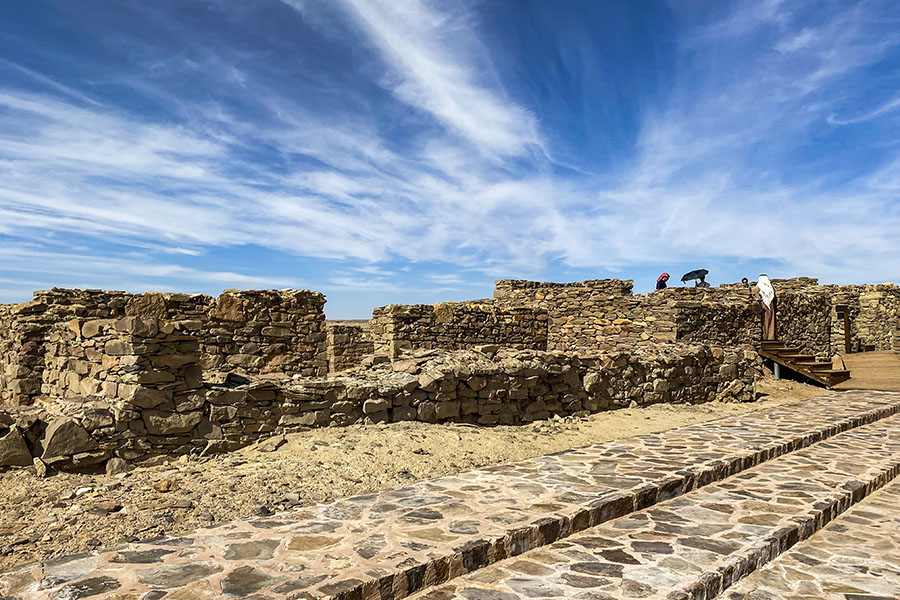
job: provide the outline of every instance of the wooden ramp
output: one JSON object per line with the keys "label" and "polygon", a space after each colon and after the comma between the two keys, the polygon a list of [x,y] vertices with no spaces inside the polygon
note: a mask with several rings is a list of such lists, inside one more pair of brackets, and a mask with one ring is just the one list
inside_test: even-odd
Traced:
{"label": "wooden ramp", "polygon": [[841,357],[848,370],[852,371],[852,376],[847,380],[834,386],[835,389],[844,390],[867,390],[900,391],[900,355],[889,351],[880,351],[843,355],[839,358],[835,358],[835,368],[841,368]]}
{"label": "wooden ramp", "polygon": [[818,362],[814,356],[803,354],[800,349],[786,344],[780,341],[763,341],[760,351],[760,355],[782,366],[808,378],[820,384],[830,388],[850,378],[850,371],[843,368],[837,368],[829,362]]}

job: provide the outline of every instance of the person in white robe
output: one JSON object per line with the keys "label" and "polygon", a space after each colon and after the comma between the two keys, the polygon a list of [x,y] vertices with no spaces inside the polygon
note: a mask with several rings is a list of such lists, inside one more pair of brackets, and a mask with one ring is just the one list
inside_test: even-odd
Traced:
{"label": "person in white robe", "polygon": [[774,288],[766,274],[761,274],[757,284],[761,304],[764,310],[763,319],[762,340],[776,340],[776,307],[777,301]]}

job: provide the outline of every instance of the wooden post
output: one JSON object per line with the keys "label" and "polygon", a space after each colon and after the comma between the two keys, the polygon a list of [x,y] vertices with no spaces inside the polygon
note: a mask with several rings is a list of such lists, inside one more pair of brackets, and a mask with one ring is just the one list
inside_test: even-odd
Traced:
{"label": "wooden post", "polygon": [[850,322],[849,311],[844,313],[843,317],[844,321],[845,352],[845,354],[851,353],[851,343]]}

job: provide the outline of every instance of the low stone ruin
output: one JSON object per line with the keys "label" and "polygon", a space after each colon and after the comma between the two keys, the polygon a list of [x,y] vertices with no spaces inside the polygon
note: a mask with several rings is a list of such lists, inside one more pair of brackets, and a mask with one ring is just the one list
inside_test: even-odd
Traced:
{"label": "low stone ruin", "polygon": [[334,324],[327,326],[327,351],[329,371],[334,372],[346,370],[361,364],[363,357],[374,352],[374,343],[369,329],[361,326]]}
{"label": "low stone ruin", "polygon": [[[486,425],[524,423],[553,416],[580,415],[631,405],[753,400],[762,365],[754,346],[759,338],[760,306],[748,290],[733,287],[705,290],[681,287],[638,297],[631,294],[631,281],[607,280],[568,284],[498,281],[494,300],[375,308],[370,328],[325,323],[323,294],[304,290],[227,291],[220,296],[68,290],[36,291],[33,302],[0,306],[0,466],[97,470],[111,459],[137,461],[158,455],[224,452],[278,433],[312,427],[411,420],[430,422],[455,421]],[[849,312],[853,338],[886,350],[895,346],[900,318],[900,290],[895,286],[821,286],[807,279],[776,282],[784,338],[828,359],[844,341],[843,320],[835,307]]]}

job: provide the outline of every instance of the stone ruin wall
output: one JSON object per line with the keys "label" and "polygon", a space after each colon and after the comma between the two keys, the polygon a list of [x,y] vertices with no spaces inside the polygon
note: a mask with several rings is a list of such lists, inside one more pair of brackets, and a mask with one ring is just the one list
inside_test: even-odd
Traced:
{"label": "stone ruin wall", "polygon": [[324,311],[325,297],[321,293],[305,290],[225,291],[208,311],[208,320],[197,334],[201,344],[201,364],[206,371],[238,369],[247,374],[283,373],[308,377],[326,375],[328,366],[326,332]]}
{"label": "stone ruin wall", "polygon": [[[59,468],[87,468],[113,456],[135,460],[155,455],[229,450],[282,431],[363,421],[459,421],[485,424],[526,422],[545,417],[598,411],[634,403],[702,402],[717,398],[751,401],[761,361],[747,341],[756,342],[761,309],[747,290],[678,288],[632,297],[630,281],[614,280],[569,284],[499,281],[495,300],[408,306],[393,305],[374,310],[371,339],[360,327],[336,326],[326,333],[321,294],[306,291],[226,292],[221,297],[66,290],[38,292],[33,302],[0,307],[0,384],[4,405],[17,410],[0,414],[0,464],[24,464],[37,455]],[[834,344],[833,309],[838,300],[852,307],[855,331],[893,348],[900,323],[896,286],[818,286],[811,282],[776,283],[782,337],[814,351]],[[344,371],[343,376],[322,379],[327,369]],[[371,350],[364,367],[352,368]]]}
{"label": "stone ruin wall", "polygon": [[891,350],[894,339],[900,332],[900,287],[884,284],[872,286],[865,286],[860,292],[859,300],[860,314],[858,328],[858,336],[866,343],[874,345],[876,350]]}
{"label": "stone ruin wall", "polygon": [[17,399],[34,393],[38,393],[40,389],[39,378],[35,384],[34,370],[43,359],[39,356],[39,346],[29,342],[28,335],[22,329],[19,323],[19,307],[11,305],[0,305],[0,405],[12,403],[18,403]]}
{"label": "stone ruin wall", "polygon": [[856,352],[861,345],[872,345],[879,351],[891,349],[894,337],[898,334],[900,313],[900,288],[892,284],[879,284],[877,285],[826,285],[804,290],[803,294],[823,297],[827,314],[828,334],[832,354],[844,354],[845,347],[844,319],[838,315],[838,307],[845,306],[850,317],[850,333],[851,351]]}
{"label": "stone ruin wall", "polygon": [[[562,284],[507,280],[496,281],[495,300],[506,306],[531,307],[547,310],[549,319],[548,349],[584,352],[628,347],[638,344],[678,341],[718,345],[759,344],[762,312],[757,293],[735,284],[714,288],[673,287],[641,296],[631,296],[631,281],[612,280]],[[853,348],[860,342],[875,345],[878,350],[891,349],[897,330],[897,318],[900,314],[900,288],[892,285],[862,286],[819,286],[815,278],[773,279],[778,297],[778,338],[826,361],[835,353],[843,352],[843,320],[837,318],[836,305],[846,303],[850,308]]]}
{"label": "stone ruin wall", "polygon": [[360,326],[350,325],[328,325],[327,330],[329,372],[339,372],[359,366],[365,356],[374,353],[374,344],[371,333]]}
{"label": "stone ruin wall", "polygon": [[633,281],[612,279],[569,283],[552,283],[512,280],[500,280],[495,283],[494,299],[501,306],[546,311],[548,315],[547,349],[574,352],[588,352],[626,348],[642,342],[675,341],[675,328],[672,311],[664,303],[648,308],[641,296],[632,296]]}
{"label": "stone ruin wall", "polygon": [[503,305],[540,308],[549,311],[548,349],[587,353],[597,351],[628,348],[635,345],[671,342],[689,342],[719,345],[752,344],[757,342],[761,311],[750,301],[748,292],[720,289],[672,288],[655,292],[646,296],[632,296],[632,281],[608,280],[563,284],[508,280],[496,281],[495,299]]}
{"label": "stone ruin wall", "polygon": [[328,368],[323,295],[305,290],[275,291],[226,291],[216,299],[203,295],[147,293],[138,295],[94,290],[51,290],[36,292],[34,301],[15,305],[3,305],[0,317],[0,405],[28,405],[41,396],[55,397],[55,389],[45,385],[44,376],[47,354],[54,351],[51,338],[62,324],[74,318],[113,320],[128,316],[138,316],[185,322],[198,345],[198,364],[207,372],[238,370],[246,374],[285,373],[289,375],[324,376]]}
{"label": "stone ruin wall", "polygon": [[802,353],[813,355],[824,361],[830,362],[835,350],[831,333],[832,323],[832,304],[830,295],[826,292],[814,290],[780,291],[776,288],[777,299],[776,332],[779,339],[792,346],[800,348]]}
{"label": "stone ruin wall", "polygon": [[758,344],[761,319],[761,309],[751,299],[747,290],[724,290],[720,288],[669,288],[642,297],[642,307],[665,306],[671,314],[674,325],[674,340],[682,342],[703,343],[715,345]]}
{"label": "stone ruin wall", "polygon": [[479,300],[467,302],[449,302],[432,305],[390,305],[374,309],[371,321],[371,328],[375,354],[396,357],[403,349],[467,349],[479,345],[495,344],[521,349],[526,348],[544,350],[548,347],[546,311],[539,309],[503,306],[491,300]]}
{"label": "stone ruin wall", "polygon": [[752,348],[715,348],[687,345],[600,354],[590,357],[511,348],[449,351],[422,351],[341,377],[292,379],[263,376],[245,383],[240,380],[204,385],[198,377],[198,348],[187,323],[166,321],[150,317],[127,317],[113,321],[73,320],[60,330],[52,363],[75,360],[79,378],[69,378],[61,368],[56,386],[68,399],[12,415],[0,414],[0,464],[29,465],[33,455],[58,469],[86,469],[114,457],[132,460],[158,455],[231,450],[272,434],[311,427],[385,421],[465,422],[489,425],[525,423],[555,415],[587,414],[631,404],[646,405],[659,402],[698,403],[714,400],[753,401],[761,362]]}
{"label": "stone ruin wall", "polygon": [[[890,283],[873,285],[819,285],[816,278],[799,277],[791,279],[772,279],[773,284],[779,296],[779,332],[783,332],[784,339],[824,358],[830,359],[834,354],[843,354],[845,349],[844,321],[838,314],[838,306],[846,306],[850,317],[850,338],[852,351],[856,352],[860,345],[872,345],[877,350],[891,350],[893,337],[898,334],[900,314],[900,287]],[[822,348],[827,348],[827,352],[815,352]]]}
{"label": "stone ruin wall", "polygon": [[[641,406],[660,402],[699,403],[714,400],[749,401],[755,399],[754,383],[762,371],[758,354],[751,348],[712,348],[690,344],[580,357],[573,354],[491,347],[475,350],[408,352],[394,361],[354,372],[351,376],[316,382],[306,381],[275,391],[283,414],[279,422],[286,426],[344,425],[368,419],[377,422],[415,420],[430,422],[456,421],[488,425],[524,423],[554,415],[586,414],[630,405],[631,401]],[[252,389],[226,392],[235,395],[252,393]]]}

